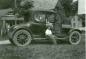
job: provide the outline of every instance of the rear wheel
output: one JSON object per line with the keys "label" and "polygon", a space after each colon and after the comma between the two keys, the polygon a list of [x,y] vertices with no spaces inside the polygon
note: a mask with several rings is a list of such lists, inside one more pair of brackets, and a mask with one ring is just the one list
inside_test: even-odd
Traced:
{"label": "rear wheel", "polygon": [[13,40],[12,38],[13,43],[17,46],[25,46],[31,43],[32,37],[30,32],[26,30],[22,29],[17,31],[16,31],[13,36]]}
{"label": "rear wheel", "polygon": [[79,44],[81,40],[81,35],[78,31],[74,31],[70,33],[69,38],[69,43],[75,45]]}

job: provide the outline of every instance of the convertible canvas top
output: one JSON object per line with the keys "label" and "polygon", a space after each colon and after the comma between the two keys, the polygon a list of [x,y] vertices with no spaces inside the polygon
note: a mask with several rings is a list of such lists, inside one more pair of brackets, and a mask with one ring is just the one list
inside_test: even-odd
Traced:
{"label": "convertible canvas top", "polygon": [[31,9],[34,10],[49,10],[54,9],[58,1],[59,0],[27,0],[29,1],[33,1],[33,6],[35,6]]}

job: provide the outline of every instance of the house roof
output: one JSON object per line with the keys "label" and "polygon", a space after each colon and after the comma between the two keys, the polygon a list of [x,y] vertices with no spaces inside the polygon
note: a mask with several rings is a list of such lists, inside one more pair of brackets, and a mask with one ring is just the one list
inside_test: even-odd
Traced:
{"label": "house roof", "polygon": [[47,10],[54,9],[58,1],[59,0],[27,0],[29,1],[33,1],[33,4],[34,8],[33,6],[32,10]]}

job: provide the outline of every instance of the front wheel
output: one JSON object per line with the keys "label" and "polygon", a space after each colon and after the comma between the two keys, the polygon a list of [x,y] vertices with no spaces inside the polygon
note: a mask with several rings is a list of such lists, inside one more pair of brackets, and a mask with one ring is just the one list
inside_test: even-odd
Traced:
{"label": "front wheel", "polygon": [[79,44],[81,40],[81,35],[78,31],[74,31],[70,33],[69,38],[69,43],[75,45]]}
{"label": "front wheel", "polygon": [[13,43],[17,46],[26,46],[31,43],[32,37],[30,32],[26,30],[22,29],[21,29],[17,31],[16,31],[13,36],[13,40],[12,38]]}

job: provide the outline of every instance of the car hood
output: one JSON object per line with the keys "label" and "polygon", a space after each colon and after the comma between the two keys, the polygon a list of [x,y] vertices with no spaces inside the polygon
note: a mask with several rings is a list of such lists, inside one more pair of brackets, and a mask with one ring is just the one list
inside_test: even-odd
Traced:
{"label": "car hood", "polygon": [[26,27],[30,27],[31,24],[29,23],[25,23],[27,24],[23,24],[15,25],[11,26],[9,30],[12,31],[16,30],[17,29]]}

